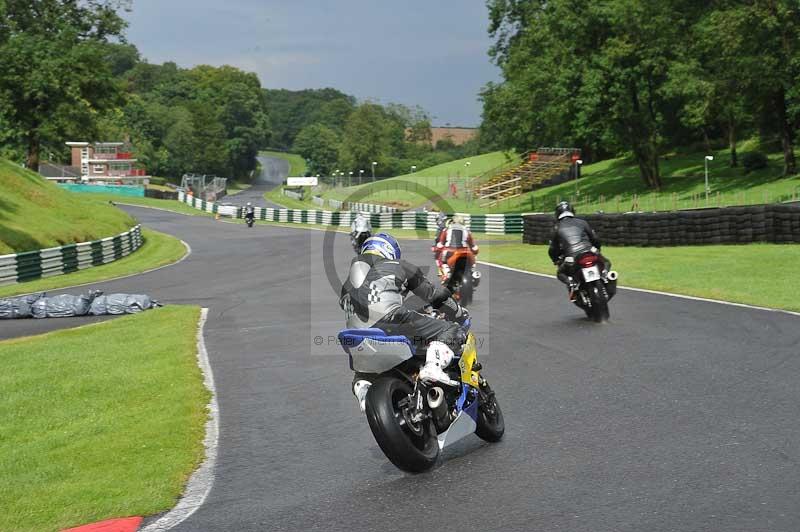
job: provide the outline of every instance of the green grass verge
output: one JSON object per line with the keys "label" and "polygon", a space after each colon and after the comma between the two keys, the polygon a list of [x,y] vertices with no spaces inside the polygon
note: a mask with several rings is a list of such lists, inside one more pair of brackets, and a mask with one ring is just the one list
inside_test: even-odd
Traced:
{"label": "green grass verge", "polygon": [[360,193],[367,194],[356,201],[362,202],[388,204],[403,208],[415,207],[428,203],[430,199],[424,190],[430,190],[446,199],[450,203],[448,187],[451,178],[461,180],[457,182],[458,193],[463,194],[467,178],[473,178],[508,162],[510,155],[505,152],[498,151],[481,155],[465,158],[434,166],[412,173],[358,186],[328,188],[321,192],[322,198],[346,200]]}
{"label": "green grass verge", "polygon": [[[227,186],[227,196],[231,196],[237,194],[242,191],[250,188],[253,185],[249,183],[242,183],[234,181],[228,181]],[[224,198],[222,201],[224,202]]]}
{"label": "green grass verge", "polygon": [[582,213],[605,212],[624,212],[633,210],[658,211],[705,207],[758,204],[787,200],[800,195],[800,176],[782,178],[782,153],[770,153],[768,167],[746,174],[741,167],[731,168],[727,149],[713,152],[714,160],[709,163],[709,185],[712,190],[707,204],[705,199],[704,152],[679,152],[668,154],[661,159],[660,166],[664,187],[658,193],[648,189],[639,176],[639,169],[633,160],[624,158],[607,160],[583,167],[582,178],[577,184],[570,182],[532,192],[521,198],[517,211],[549,211],[561,199],[570,199]]}
{"label": "green grass verge", "polygon": [[268,201],[276,204],[284,208],[295,209],[320,209],[320,207],[309,201],[296,200],[292,198],[282,195],[283,186],[278,186],[268,191],[264,194],[264,198]]}
{"label": "green grass verge", "polygon": [[304,158],[300,155],[291,153],[271,151],[260,151],[259,155],[277,158],[287,160],[289,163],[289,177],[303,177],[307,171],[307,167]]}
{"label": "green grass verge", "polygon": [[52,531],[115,517],[153,514],[172,508],[186,481],[203,457],[203,439],[209,396],[196,361],[196,332],[200,308],[176,305],[85,327],[0,342],[0,359],[5,370],[0,373],[0,503],[0,530],[29,531]]}
{"label": "green grass verge", "polygon": [[144,245],[132,254],[119,260],[103,265],[90,268],[73,273],[22,283],[4,286],[0,286],[0,298],[19,294],[57,289],[80,284],[97,282],[133,274],[175,262],[186,254],[186,249],[180,240],[169,235],[148,229],[143,228]]}
{"label": "green grass verge", "polygon": [[124,212],[106,205],[98,205],[87,196],[68,192],[47,181],[37,174],[24,169],[6,160],[0,159],[0,255],[58,246],[71,243],[88,241],[112,236],[126,231],[135,224],[134,220]]}
{"label": "green grass verge", "polygon": [[[628,286],[800,312],[800,304],[796,296],[796,281],[784,265],[800,260],[800,245],[750,244],[736,245],[685,246],[665,248],[610,247],[602,249],[620,275],[620,286]],[[554,274],[556,270],[549,259],[546,246],[518,244],[483,245],[478,259],[534,272]]]}
{"label": "green grass verge", "polygon": [[168,210],[182,214],[201,216],[212,216],[212,214],[193,208],[189,205],[176,200],[141,197],[132,197],[115,195],[99,194],[95,194],[90,198],[97,204],[108,204],[111,202],[122,204],[156,208]]}

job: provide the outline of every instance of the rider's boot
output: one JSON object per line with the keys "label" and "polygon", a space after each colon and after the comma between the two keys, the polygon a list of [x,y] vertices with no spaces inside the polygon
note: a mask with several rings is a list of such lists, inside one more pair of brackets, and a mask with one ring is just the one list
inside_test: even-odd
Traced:
{"label": "rider's boot", "polygon": [[452,361],[454,357],[454,352],[443,342],[434,341],[429,344],[426,355],[426,361],[419,373],[419,379],[428,383],[439,383],[452,386],[457,386],[458,382],[451,379],[444,370]]}
{"label": "rider's boot", "polygon": [[353,383],[353,392],[359,404],[360,409],[362,413],[365,412],[365,402],[367,393],[372,383],[366,380],[358,380]]}

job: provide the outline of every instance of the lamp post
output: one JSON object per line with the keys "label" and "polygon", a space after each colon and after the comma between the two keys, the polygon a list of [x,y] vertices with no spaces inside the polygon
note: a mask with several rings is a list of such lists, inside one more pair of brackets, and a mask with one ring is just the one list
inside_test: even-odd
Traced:
{"label": "lamp post", "polygon": [[350,171],[349,174],[348,186],[352,186],[352,181],[353,171]]}
{"label": "lamp post", "polygon": [[714,157],[710,155],[706,155],[704,159],[705,175],[705,188],[706,204],[708,205],[710,190],[708,176],[708,162],[713,161]]}
{"label": "lamp post", "polygon": [[376,160],[371,163],[372,179],[373,183],[375,180],[375,168],[377,164]]}
{"label": "lamp post", "polygon": [[415,166],[417,165],[412,165],[411,168],[411,173],[414,173],[415,172],[417,167]]}
{"label": "lamp post", "polygon": [[362,168],[360,171],[359,169],[359,185],[363,184],[362,183],[362,179],[364,171]]}
{"label": "lamp post", "polygon": [[575,171],[576,197],[579,193],[579,187],[578,183],[579,173],[580,173],[579,168],[583,163],[582,159],[577,159],[575,162],[576,166]]}

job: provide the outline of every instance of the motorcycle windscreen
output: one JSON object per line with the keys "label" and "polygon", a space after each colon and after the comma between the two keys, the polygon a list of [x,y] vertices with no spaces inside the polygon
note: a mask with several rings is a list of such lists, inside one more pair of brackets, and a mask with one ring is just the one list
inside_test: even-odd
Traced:
{"label": "motorcycle windscreen", "polygon": [[395,340],[390,337],[384,338],[366,338],[356,346],[349,349],[352,370],[368,373],[382,373],[389,370],[414,356],[407,342]]}

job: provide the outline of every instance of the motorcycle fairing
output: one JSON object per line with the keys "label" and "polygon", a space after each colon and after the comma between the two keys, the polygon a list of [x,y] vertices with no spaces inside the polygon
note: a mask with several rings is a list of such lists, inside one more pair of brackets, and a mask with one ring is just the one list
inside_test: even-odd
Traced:
{"label": "motorcycle fairing", "polygon": [[465,384],[474,388],[479,387],[479,373],[473,370],[477,357],[476,341],[472,332],[470,332],[467,337],[467,341],[465,345],[461,356],[459,360],[459,366],[461,373],[461,381]]}
{"label": "motorcycle fairing", "polygon": [[[477,428],[477,414],[478,402],[474,399],[471,404],[461,411],[445,432],[438,435],[437,439],[440,449],[444,448],[469,435],[474,433]],[[467,393],[468,387],[463,386],[462,395]]]}
{"label": "motorcycle fairing", "polygon": [[344,350],[348,353],[351,370],[367,373],[382,373],[390,370],[399,364],[413,357],[415,349],[412,343],[404,336],[388,336],[383,330],[375,328],[368,328],[364,329],[346,329],[341,331],[338,337]]}

